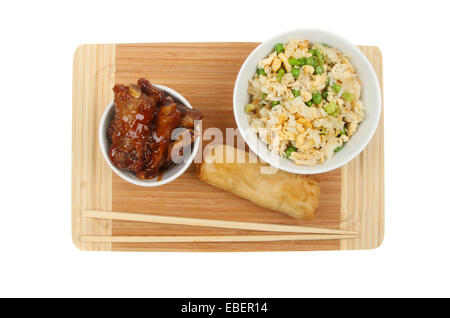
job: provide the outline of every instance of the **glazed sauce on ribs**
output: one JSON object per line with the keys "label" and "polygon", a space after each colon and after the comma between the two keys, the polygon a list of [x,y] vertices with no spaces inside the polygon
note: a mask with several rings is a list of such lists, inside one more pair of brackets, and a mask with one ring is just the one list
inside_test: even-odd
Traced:
{"label": "glazed sauce on ribs", "polygon": [[150,179],[156,176],[161,168],[172,166],[171,151],[183,151],[176,145],[186,145],[171,139],[173,130],[180,126],[192,131],[191,143],[193,139],[194,120],[202,119],[202,114],[196,110],[190,109],[181,104],[177,104],[174,100],[152,85],[148,80],[141,78],[136,85],[130,85],[116,84],[113,89],[114,93],[115,113],[107,132],[111,145],[109,156],[114,165],[119,168],[131,171],[140,179]]}

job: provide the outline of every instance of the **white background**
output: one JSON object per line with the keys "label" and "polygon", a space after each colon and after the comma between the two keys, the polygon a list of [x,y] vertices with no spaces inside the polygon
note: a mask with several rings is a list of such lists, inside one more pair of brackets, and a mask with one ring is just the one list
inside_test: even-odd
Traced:
{"label": "white background", "polygon": [[[449,61],[450,47],[447,33],[450,28],[449,10],[445,1],[276,1],[94,1],[59,1],[3,1],[0,10],[0,154],[0,217],[0,296],[178,296],[266,297],[323,296],[449,296],[449,241],[450,233],[449,184]],[[78,45],[85,43],[183,41],[262,41],[277,33],[297,27],[318,27],[337,32],[356,44],[378,45],[383,52],[384,70],[386,193],[386,235],[382,247],[369,251],[261,253],[108,253],[81,252],[71,243],[70,192],[71,164],[71,102],[73,53]]]}

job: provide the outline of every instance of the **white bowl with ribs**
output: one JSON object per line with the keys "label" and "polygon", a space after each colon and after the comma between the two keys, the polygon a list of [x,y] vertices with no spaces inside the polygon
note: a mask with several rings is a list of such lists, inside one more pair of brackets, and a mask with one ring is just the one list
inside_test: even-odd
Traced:
{"label": "white bowl with ribs", "polygon": [[113,87],[114,99],[106,108],[101,119],[98,132],[100,149],[107,163],[116,174],[126,181],[139,186],[152,187],[167,184],[182,175],[191,164],[200,146],[200,139],[196,138],[200,129],[202,114],[193,108],[186,98],[173,89],[162,85],[152,84],[142,77],[136,84],[127,85],[117,84]]}

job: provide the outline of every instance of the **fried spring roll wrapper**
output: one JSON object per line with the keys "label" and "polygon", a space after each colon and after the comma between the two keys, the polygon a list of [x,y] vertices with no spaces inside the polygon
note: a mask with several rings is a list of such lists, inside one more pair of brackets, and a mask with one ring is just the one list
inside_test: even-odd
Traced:
{"label": "fried spring roll wrapper", "polygon": [[[261,174],[261,168],[269,166],[267,164],[257,163],[249,163],[257,160],[249,161],[250,156],[248,152],[225,145],[216,145],[209,155],[205,156],[204,161],[198,168],[198,175],[200,180],[224,190],[228,191],[263,207],[287,214],[295,218],[304,219],[312,219],[319,202],[320,186],[318,182],[309,177],[290,173],[280,170],[272,174]],[[235,163],[237,158],[245,158],[245,163]]]}

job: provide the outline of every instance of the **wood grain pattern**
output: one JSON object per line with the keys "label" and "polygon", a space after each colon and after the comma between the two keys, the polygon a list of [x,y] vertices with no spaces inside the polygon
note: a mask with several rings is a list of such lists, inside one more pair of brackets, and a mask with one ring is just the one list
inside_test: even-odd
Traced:
{"label": "wood grain pattern", "polygon": [[[384,115],[382,111],[379,125],[371,141],[362,153],[356,158],[342,168],[342,207],[341,228],[355,230],[361,233],[358,239],[341,241],[341,249],[372,249],[381,245],[384,237],[384,127]],[[381,51],[376,47],[370,46],[360,47],[360,50],[367,56],[373,67],[380,81],[381,90],[383,90],[382,80],[383,76],[382,69],[382,58]]]}
{"label": "wood grain pattern", "polygon": [[81,218],[81,209],[99,209],[110,210],[112,206],[112,172],[102,157],[97,141],[98,137],[97,131],[103,111],[111,100],[113,96],[111,88],[114,83],[115,55],[115,45],[82,45],[76,50],[74,58],[72,134],[72,235],[74,244],[80,249],[93,250],[111,250],[111,243],[93,243],[80,241],[80,235],[86,234],[111,235],[112,221],[106,220]]}
{"label": "wood grain pattern", "polygon": [[[232,107],[232,95],[236,76],[242,63],[257,43],[159,43],[155,44],[122,44],[116,46],[116,82],[128,83],[135,81],[140,75],[152,81],[171,87],[180,92],[197,108],[204,114],[203,130],[213,127],[219,128],[224,135],[227,128],[236,128]],[[148,189],[132,185],[113,175],[113,210],[189,217],[218,219],[234,221],[245,221],[338,228],[340,220],[340,170],[317,177],[321,180],[321,205],[313,221],[300,221],[280,213],[276,213],[204,183],[197,178],[195,167],[191,166],[185,174],[169,184],[156,188]],[[260,234],[253,231],[179,226],[121,221],[113,220],[113,235],[232,235],[245,235]],[[270,250],[293,250],[302,249],[305,244],[301,242],[271,242]],[[224,243],[208,243],[203,250],[212,251],[229,251],[229,245]],[[322,242],[321,247],[325,249],[339,249],[339,240]],[[113,243],[113,249],[125,249],[135,243]],[[167,243],[153,243],[152,249],[165,247]],[[265,250],[268,245],[260,243],[255,250]],[[243,249],[247,243],[233,243]],[[190,250],[190,246],[186,247],[180,245],[180,250]]]}
{"label": "wood grain pattern", "polygon": [[[252,203],[199,181],[193,164],[181,178],[169,184],[155,188],[142,188],[127,183],[107,169],[103,170],[97,168],[106,166],[98,148],[96,132],[98,115],[112,98],[111,88],[114,82],[133,83],[140,77],[145,77],[154,82],[171,87],[180,92],[197,108],[204,113],[203,130],[209,127],[217,127],[222,130],[236,127],[232,111],[232,97],[234,81],[241,64],[257,43],[155,43],[151,44],[121,44],[115,46],[112,76],[99,74],[108,70],[97,65],[107,46],[95,46],[96,54],[82,55],[77,50],[74,65],[96,65],[95,79],[104,83],[100,93],[98,83],[95,90],[85,82],[76,84],[87,67],[74,68],[74,139],[73,156],[78,159],[89,155],[93,163],[73,161],[73,230],[74,242],[82,249],[105,249],[129,251],[254,251],[318,250],[374,248],[382,237],[384,209],[382,123],[378,129],[377,136],[366,151],[344,169],[317,176],[322,188],[319,208],[313,221],[301,221],[257,206]],[[114,220],[105,225],[98,219],[80,219],[80,209],[95,209],[202,218],[334,228],[357,229],[365,233],[358,240],[346,240],[266,242],[139,243],[131,242],[97,243],[79,242],[80,235],[146,236],[201,235],[209,236],[271,234],[275,233],[178,225],[157,224]],[[362,51],[369,57],[381,76],[381,56],[376,54],[377,48],[363,46]],[[366,183],[377,183],[374,188],[360,188],[363,176]],[[106,99],[101,105],[92,102],[97,93]],[[82,223],[98,224],[97,228],[81,228]],[[89,115],[95,114],[93,119],[86,114],[88,107],[96,108]],[[367,213],[360,208],[367,208],[371,216],[359,217]],[[376,189],[377,193],[370,193],[371,202],[366,191]],[[98,233],[99,229],[109,229],[110,233]],[[363,166],[371,171],[359,173]],[[93,190],[89,196],[87,189]]]}

